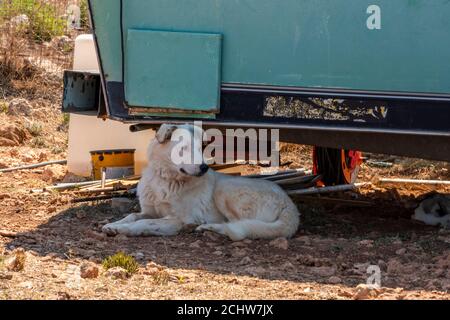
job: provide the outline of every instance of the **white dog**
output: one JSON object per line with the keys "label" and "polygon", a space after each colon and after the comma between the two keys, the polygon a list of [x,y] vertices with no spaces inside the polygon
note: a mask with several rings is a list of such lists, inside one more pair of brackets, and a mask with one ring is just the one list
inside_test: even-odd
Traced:
{"label": "white dog", "polygon": [[[170,236],[178,234],[183,228],[197,226],[197,231],[209,230],[229,237],[234,241],[246,239],[272,239],[280,237],[291,237],[298,230],[300,215],[295,205],[285,192],[275,183],[264,180],[229,176],[212,171],[203,161],[202,148],[203,131],[199,128],[189,125],[178,126],[165,124],[158,130],[155,140],[151,142],[148,152],[149,165],[144,172],[138,187],[138,195],[142,213],[134,213],[117,222],[105,225],[102,231],[110,235],[123,234],[130,236]],[[174,153],[181,151],[201,160],[200,164],[177,164],[173,161]],[[181,131],[188,134],[190,138],[179,141],[172,137]]]}

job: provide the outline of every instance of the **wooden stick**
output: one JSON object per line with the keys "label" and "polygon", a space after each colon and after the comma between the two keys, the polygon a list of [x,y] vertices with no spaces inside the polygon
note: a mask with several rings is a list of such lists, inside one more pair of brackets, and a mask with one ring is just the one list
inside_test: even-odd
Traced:
{"label": "wooden stick", "polygon": [[318,188],[316,187],[305,189],[297,190],[293,190],[287,191],[288,195],[301,195],[320,194],[331,193],[335,192],[350,191],[354,190],[360,187],[369,184],[367,183],[357,183],[355,184],[351,184],[334,186]]}
{"label": "wooden stick", "polygon": [[106,178],[106,168],[102,168],[101,171],[101,188],[103,189],[105,188]]}
{"label": "wooden stick", "polygon": [[79,187],[91,185],[97,183],[97,181],[86,181],[84,182],[63,183],[59,183],[53,186],[47,187],[48,188],[62,188]]}
{"label": "wooden stick", "polygon": [[384,178],[379,180],[380,183],[386,183],[411,184],[415,184],[434,185],[450,185],[450,181],[432,180],[425,180],[405,179],[396,179]]}
{"label": "wooden stick", "polygon": [[[140,176],[132,176],[128,177],[115,179],[107,179],[105,185],[105,187],[108,187],[114,184],[114,183],[132,181],[139,180],[140,178]],[[87,190],[98,187],[101,187],[101,180],[96,180],[95,182],[94,180],[92,185],[88,185],[84,187],[81,188],[81,190]]]}
{"label": "wooden stick", "polygon": [[9,238],[15,238],[17,235],[17,233],[12,231],[2,230],[0,230],[0,236],[1,236]]}
{"label": "wooden stick", "polygon": [[74,199],[70,202],[75,203],[79,203],[97,201],[108,200],[116,198],[130,198],[132,195],[126,193],[121,195],[115,194],[104,195],[98,196],[90,197]]}
{"label": "wooden stick", "polygon": [[54,165],[60,164],[58,165],[63,165],[67,164],[67,160],[58,160],[56,161],[51,161],[34,164],[21,166],[17,167],[2,169],[0,169],[0,172],[3,173],[17,171],[31,169],[47,166]]}
{"label": "wooden stick", "polygon": [[100,183],[100,181],[86,181],[88,182],[70,183],[64,183],[53,186],[49,186],[44,188],[44,190],[64,190],[78,188],[92,187],[92,186],[98,184],[96,183]]}
{"label": "wooden stick", "polygon": [[[113,187],[109,187],[107,188],[99,189],[85,190],[75,191],[76,194],[96,194],[100,193],[109,192],[120,191],[120,189],[116,189]],[[126,190],[128,189],[124,189],[122,190]]]}

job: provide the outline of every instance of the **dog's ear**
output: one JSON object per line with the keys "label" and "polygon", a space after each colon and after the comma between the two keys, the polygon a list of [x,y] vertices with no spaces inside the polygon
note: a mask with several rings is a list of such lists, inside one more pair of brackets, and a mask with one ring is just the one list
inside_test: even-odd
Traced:
{"label": "dog's ear", "polygon": [[172,135],[172,133],[177,129],[177,125],[163,124],[159,129],[156,134],[156,138],[158,142],[162,144],[166,142],[171,139]]}

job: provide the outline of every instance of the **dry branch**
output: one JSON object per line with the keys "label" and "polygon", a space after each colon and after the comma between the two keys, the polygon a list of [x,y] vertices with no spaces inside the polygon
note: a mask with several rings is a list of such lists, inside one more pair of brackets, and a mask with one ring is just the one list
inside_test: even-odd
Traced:
{"label": "dry branch", "polygon": [[56,161],[51,161],[34,164],[21,166],[17,167],[2,169],[0,169],[1,174],[2,173],[11,172],[22,170],[32,169],[42,167],[60,164],[58,165],[63,165],[67,164],[67,160],[60,160]]}
{"label": "dry branch", "polygon": [[15,238],[17,235],[17,233],[12,231],[2,230],[0,230],[0,236],[1,236],[9,238]]}

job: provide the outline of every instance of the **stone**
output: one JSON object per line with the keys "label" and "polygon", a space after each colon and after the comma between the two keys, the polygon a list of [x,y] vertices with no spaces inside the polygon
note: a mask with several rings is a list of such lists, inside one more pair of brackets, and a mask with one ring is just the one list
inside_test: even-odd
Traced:
{"label": "stone", "polygon": [[87,232],[87,236],[96,240],[101,241],[105,241],[107,239],[107,235],[103,233],[97,232],[93,230],[89,230],[91,231]]}
{"label": "stone", "polygon": [[34,288],[33,287],[33,283],[30,281],[25,281],[20,283],[19,282],[19,286],[23,288],[30,289]]}
{"label": "stone", "polygon": [[202,234],[205,236],[210,240],[213,242],[216,242],[220,240],[220,236],[216,233],[208,231],[206,231]]}
{"label": "stone", "polygon": [[378,260],[377,264],[380,268],[380,270],[385,271],[387,271],[387,263],[383,260]]}
{"label": "stone", "polygon": [[242,241],[236,241],[238,242],[233,242],[231,245],[231,246],[236,247],[247,247],[247,244]]}
{"label": "stone", "polygon": [[247,256],[245,257],[241,260],[239,264],[242,265],[246,265],[251,264],[252,260],[250,257]]}
{"label": "stone", "polygon": [[387,264],[387,272],[390,274],[394,274],[401,273],[403,269],[403,266],[400,260],[393,258],[395,259],[390,259]]}
{"label": "stone", "polygon": [[0,127],[0,146],[18,146],[20,145],[28,139],[30,138],[30,133],[29,135],[28,131],[23,128],[21,128],[16,125],[6,125],[8,126],[4,126]]}
{"label": "stone", "polygon": [[353,297],[353,293],[349,292],[350,291],[340,289],[338,292],[338,295],[345,298],[351,298]]}
{"label": "stone", "polygon": [[190,248],[201,248],[203,243],[202,242],[201,240],[198,240],[194,242],[189,245]]}
{"label": "stone", "polygon": [[71,45],[74,42],[67,36],[63,35],[61,36],[57,36],[52,39],[50,43],[50,45],[59,49],[63,50],[67,50],[67,47]]}
{"label": "stone", "polygon": [[12,24],[16,27],[23,26],[27,26],[29,23],[29,19],[27,15],[25,14],[21,14],[11,18],[10,20],[11,24]]}
{"label": "stone", "polygon": [[141,261],[145,259],[145,257],[144,253],[140,252],[136,252],[130,255],[136,259],[136,260],[140,260]]}
{"label": "stone", "polygon": [[235,248],[231,251],[231,255],[234,257],[239,258],[245,257],[247,255],[247,251],[244,249],[239,248]]}
{"label": "stone", "polygon": [[440,286],[440,282],[436,279],[435,279],[428,281],[429,282],[425,285],[425,289],[430,290],[428,291],[433,291],[438,289]]}
{"label": "stone", "polygon": [[85,182],[86,180],[86,178],[81,176],[79,176],[69,172],[66,172],[66,173],[62,181],[64,183],[72,183]]}
{"label": "stone", "polygon": [[406,254],[407,250],[404,248],[400,248],[402,249],[398,249],[396,252],[397,255],[402,255]]}
{"label": "stone", "polygon": [[281,265],[281,269],[284,270],[294,270],[295,268],[295,267],[291,262],[287,261]]}
{"label": "stone", "polygon": [[353,296],[353,299],[358,300],[364,300],[376,298],[379,294],[378,290],[372,287],[365,284],[361,284],[356,287],[356,290]]}
{"label": "stone", "polygon": [[329,278],[328,281],[331,284],[338,284],[342,283],[342,279],[336,276],[333,276]]}
{"label": "stone", "polygon": [[48,120],[48,113],[43,109],[34,109],[33,114],[33,119],[35,119],[39,120],[44,121]]}
{"label": "stone", "polygon": [[81,210],[78,210],[75,214],[75,216],[79,219],[83,219],[87,217],[87,214],[85,210],[79,209]]}
{"label": "stone", "polygon": [[354,274],[361,275],[367,274],[367,271],[370,265],[370,263],[356,263],[358,264],[354,264],[353,267],[352,271]]}
{"label": "stone", "polygon": [[278,249],[284,250],[288,250],[289,246],[289,243],[287,239],[285,238],[278,238],[268,243],[273,247],[274,247]]}
{"label": "stone", "polygon": [[57,300],[63,301],[66,300],[70,300],[71,298],[71,296],[66,292],[58,292],[57,296]]}
{"label": "stone", "polygon": [[438,261],[437,260],[436,266],[442,268],[449,269],[450,267],[450,254],[446,254],[448,255],[442,255]]}
{"label": "stone", "polygon": [[441,269],[436,269],[438,270],[434,271],[433,275],[436,277],[445,277],[446,271],[447,270]]}
{"label": "stone", "polygon": [[248,273],[253,276],[259,276],[267,272],[266,268],[259,266],[255,266],[257,267],[248,267],[244,270]]}
{"label": "stone", "polygon": [[41,176],[44,181],[48,182],[52,182],[62,180],[65,174],[65,170],[63,167],[59,166],[53,166],[51,167],[46,167],[43,171],[42,176]]}
{"label": "stone", "polygon": [[163,267],[152,261],[151,261],[147,263],[145,267],[147,271],[148,270],[156,270],[158,271],[163,269]]}
{"label": "stone", "polygon": [[442,281],[441,282],[441,286],[442,290],[446,292],[450,291],[450,280],[444,280]]}
{"label": "stone", "polygon": [[18,272],[23,270],[25,266],[25,259],[26,261],[25,252],[21,249],[16,249],[11,256],[8,256],[5,260],[4,258],[3,264],[8,271]]}
{"label": "stone", "polygon": [[88,261],[89,261],[95,264],[100,264],[102,263],[102,259],[98,257],[92,256],[90,257],[89,257]]}
{"label": "stone", "polygon": [[93,279],[98,277],[99,273],[99,269],[95,264],[86,262],[80,266],[80,274],[81,278],[86,279]]}
{"label": "stone", "polygon": [[161,270],[157,267],[148,267],[140,272],[142,272],[142,274],[147,275],[152,275],[156,274]]}
{"label": "stone", "polygon": [[106,275],[114,279],[127,279],[128,277],[128,272],[124,269],[120,267],[115,267],[107,270]]}
{"label": "stone", "polygon": [[37,157],[36,153],[32,150],[28,150],[28,151],[23,153],[21,156],[21,160],[26,163],[33,162]]}
{"label": "stone", "polygon": [[126,241],[128,240],[128,237],[126,235],[122,234],[117,234],[119,235],[116,235],[114,239],[119,242]]}
{"label": "stone", "polygon": [[294,239],[297,241],[298,241],[302,242],[305,245],[311,245],[311,239],[307,236],[300,236]]}
{"label": "stone", "polygon": [[374,245],[374,241],[372,240],[363,240],[358,242],[358,246],[366,247],[368,248],[372,248]]}
{"label": "stone", "polygon": [[315,258],[310,255],[296,255],[295,258],[300,264],[307,266],[314,266],[319,263],[318,259]]}
{"label": "stone", "polygon": [[11,273],[3,272],[0,271],[0,280],[12,280],[13,276]]}
{"label": "stone", "polygon": [[94,250],[88,250],[80,248],[73,248],[72,251],[75,254],[86,259],[90,259],[92,257],[96,255],[96,251]]}
{"label": "stone", "polygon": [[325,267],[313,267],[310,269],[312,273],[318,276],[325,277],[329,277],[333,276],[336,272],[336,269],[333,267],[327,267],[323,266]]}
{"label": "stone", "polygon": [[3,137],[0,136],[0,147],[10,147],[19,146],[19,143],[13,140]]}
{"label": "stone", "polygon": [[8,115],[17,116],[31,116],[33,112],[33,109],[31,105],[28,101],[28,100],[21,98],[18,98],[11,100],[8,105],[8,109],[7,113]]}
{"label": "stone", "polygon": [[45,152],[40,152],[38,156],[38,160],[39,162],[43,162],[48,160],[48,154]]}

